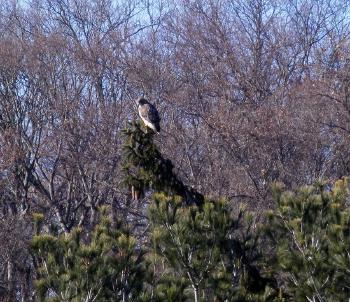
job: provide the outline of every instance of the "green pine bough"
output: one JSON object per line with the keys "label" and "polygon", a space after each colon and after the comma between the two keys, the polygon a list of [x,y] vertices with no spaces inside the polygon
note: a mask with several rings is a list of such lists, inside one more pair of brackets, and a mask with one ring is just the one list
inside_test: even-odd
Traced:
{"label": "green pine bough", "polygon": [[255,301],[299,301],[303,302],[346,301],[350,298],[350,218],[348,183],[346,178],[332,184],[321,182],[301,188],[293,192],[285,191],[281,185],[276,184],[273,189],[273,196],[276,201],[276,208],[268,212],[259,225],[254,215],[239,207],[236,211],[232,211],[232,206],[224,199],[217,200],[206,198],[198,192],[186,186],[173,171],[173,165],[170,160],[164,158],[153,141],[154,134],[143,130],[139,123],[131,123],[124,132],[125,140],[123,159],[124,182],[127,187],[133,187],[140,192],[152,191],[152,201],[148,206],[148,217],[149,227],[146,233],[147,240],[141,245],[122,221],[110,221],[108,207],[99,209],[99,222],[91,231],[75,228],[68,234],[52,235],[43,231],[44,218],[42,214],[34,214],[36,235],[30,243],[36,271],[36,297],[38,301],[149,301],[154,302]]}
{"label": "green pine bough", "polygon": [[[82,229],[76,228],[69,234],[64,234],[57,236],[38,233],[32,240],[31,246],[35,259],[35,263],[37,268],[36,293],[38,301],[67,301],[71,302],[92,301],[100,302],[115,301],[147,301],[143,293],[143,281],[145,277],[145,264],[143,251],[138,249],[136,245],[136,240],[128,231],[120,221],[113,226],[108,214],[107,208],[101,208],[100,213],[100,222],[94,229],[90,238]],[[40,216],[36,215],[36,224],[40,224]]]}
{"label": "green pine bough", "polygon": [[145,190],[152,189],[156,192],[164,192],[170,195],[177,195],[181,196],[186,204],[194,204],[201,205],[204,200],[204,196],[195,190],[185,185],[177,176],[174,172],[172,162],[168,159],[164,158],[156,146],[153,142],[154,133],[143,130],[139,122],[134,122],[129,124],[128,128],[124,130],[125,141],[124,148],[124,162],[123,167],[124,175],[124,184],[129,187],[133,187],[142,194]]}
{"label": "green pine bough", "polygon": [[348,180],[343,178],[330,187],[325,181],[301,188],[296,192],[284,192],[280,185],[276,185],[274,189],[274,197],[277,202],[277,209],[268,213],[268,224],[267,232],[272,240],[271,243],[276,247],[276,258],[273,264],[276,274],[283,284],[284,290],[290,301],[320,302],[327,301],[347,301],[350,297],[350,216],[348,186]]}

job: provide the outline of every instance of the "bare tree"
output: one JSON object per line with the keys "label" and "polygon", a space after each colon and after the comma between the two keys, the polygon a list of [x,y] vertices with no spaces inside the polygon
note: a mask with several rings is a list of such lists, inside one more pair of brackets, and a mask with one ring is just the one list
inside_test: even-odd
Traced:
{"label": "bare tree", "polygon": [[[136,227],[139,220],[145,221],[146,196],[143,206],[132,204],[122,183],[120,162],[123,140],[121,133],[127,122],[137,117],[133,100],[140,95],[146,96],[159,107],[163,132],[156,139],[164,154],[171,159],[184,183],[209,196],[225,196],[235,208],[237,202],[244,202],[254,209],[270,208],[269,186],[272,181],[283,181],[289,189],[322,177],[335,178],[349,173],[349,122],[350,118],[349,91],[349,3],[345,0],[300,1],[268,0],[228,1],[195,0],[187,1],[117,1],[33,0],[28,1],[1,1],[0,8],[0,221],[4,226],[16,221],[12,229],[0,229],[4,257],[0,258],[0,284],[10,296],[30,301],[32,293],[31,282],[32,271],[25,251],[32,228],[28,226],[32,212],[41,212],[45,217],[45,228],[52,231],[69,233],[74,226],[81,226],[87,233],[94,227],[97,207],[103,204],[111,204],[115,214],[131,219]],[[6,244],[9,234],[15,234],[17,240]]]}

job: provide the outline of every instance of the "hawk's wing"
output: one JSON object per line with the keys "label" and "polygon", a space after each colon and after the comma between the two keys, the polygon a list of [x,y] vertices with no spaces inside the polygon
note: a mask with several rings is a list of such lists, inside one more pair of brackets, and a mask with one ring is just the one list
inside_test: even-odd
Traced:
{"label": "hawk's wing", "polygon": [[160,120],[158,112],[156,108],[156,107],[149,103],[147,104],[145,104],[139,107],[139,113],[141,118],[146,121],[154,125],[158,132],[159,130],[159,124]]}

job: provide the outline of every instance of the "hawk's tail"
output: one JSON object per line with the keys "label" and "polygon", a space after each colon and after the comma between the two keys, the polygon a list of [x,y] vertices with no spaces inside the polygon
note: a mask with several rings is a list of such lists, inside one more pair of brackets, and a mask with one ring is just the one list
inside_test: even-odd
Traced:
{"label": "hawk's tail", "polygon": [[156,125],[155,123],[155,128],[158,134],[159,134],[160,130],[160,126],[158,122]]}

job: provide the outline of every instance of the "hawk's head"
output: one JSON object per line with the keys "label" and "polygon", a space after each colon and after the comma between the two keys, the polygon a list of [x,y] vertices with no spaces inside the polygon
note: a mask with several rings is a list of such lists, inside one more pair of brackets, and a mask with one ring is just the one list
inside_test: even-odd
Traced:
{"label": "hawk's head", "polygon": [[141,98],[138,99],[137,104],[140,106],[147,104],[148,104],[148,101],[145,99],[141,97]]}

